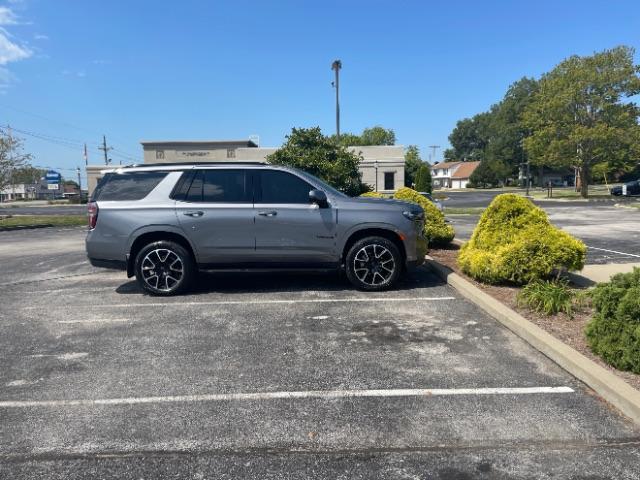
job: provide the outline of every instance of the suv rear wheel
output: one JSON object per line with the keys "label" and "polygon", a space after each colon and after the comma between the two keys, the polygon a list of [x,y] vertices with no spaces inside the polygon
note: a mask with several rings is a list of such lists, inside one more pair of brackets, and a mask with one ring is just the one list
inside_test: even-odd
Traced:
{"label": "suv rear wheel", "polygon": [[346,275],[350,282],[359,289],[369,291],[381,291],[392,287],[399,277],[402,269],[402,256],[397,246],[391,241],[383,237],[370,236],[357,241],[349,250],[346,257]]}
{"label": "suv rear wheel", "polygon": [[195,264],[190,253],[182,246],[174,242],[162,240],[151,243],[142,248],[136,256],[135,265],[136,278],[140,286],[146,291],[154,295],[165,296],[174,295],[185,291],[190,285],[196,273]]}

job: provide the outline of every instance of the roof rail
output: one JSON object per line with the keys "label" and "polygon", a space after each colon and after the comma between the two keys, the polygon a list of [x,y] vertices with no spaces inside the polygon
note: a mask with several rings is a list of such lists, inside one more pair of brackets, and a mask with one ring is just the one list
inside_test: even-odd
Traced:
{"label": "roof rail", "polygon": [[180,162],[158,163],[150,163],[134,164],[119,166],[114,166],[111,168],[129,168],[152,167],[168,167],[183,166],[187,167],[192,166],[210,166],[223,165],[227,166],[232,165],[267,165],[267,162],[238,161],[233,162]]}

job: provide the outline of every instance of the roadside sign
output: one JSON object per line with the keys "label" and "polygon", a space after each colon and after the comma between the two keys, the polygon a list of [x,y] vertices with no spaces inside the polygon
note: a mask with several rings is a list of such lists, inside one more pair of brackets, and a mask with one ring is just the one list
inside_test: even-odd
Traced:
{"label": "roadside sign", "polygon": [[[51,170],[50,170],[46,172],[45,177],[47,184],[57,184],[61,183],[61,174],[58,172]],[[57,185],[56,188],[54,189],[57,189]]]}
{"label": "roadside sign", "polygon": [[47,185],[47,189],[50,190],[58,190],[59,188],[59,184],[49,183]]}

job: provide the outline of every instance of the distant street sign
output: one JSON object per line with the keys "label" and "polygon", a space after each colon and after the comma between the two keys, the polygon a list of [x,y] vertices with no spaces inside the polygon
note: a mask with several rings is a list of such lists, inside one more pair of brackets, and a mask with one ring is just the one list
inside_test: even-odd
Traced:
{"label": "distant street sign", "polygon": [[58,190],[59,188],[59,184],[49,183],[47,185],[48,190]]}

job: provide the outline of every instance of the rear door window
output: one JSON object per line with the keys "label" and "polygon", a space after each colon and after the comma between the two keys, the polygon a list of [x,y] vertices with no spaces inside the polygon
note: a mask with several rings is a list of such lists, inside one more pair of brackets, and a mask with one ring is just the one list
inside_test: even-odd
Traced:
{"label": "rear door window", "polygon": [[109,173],[101,179],[94,192],[92,201],[131,201],[140,200],[146,197],[166,176],[169,172],[151,171],[137,172]]}

